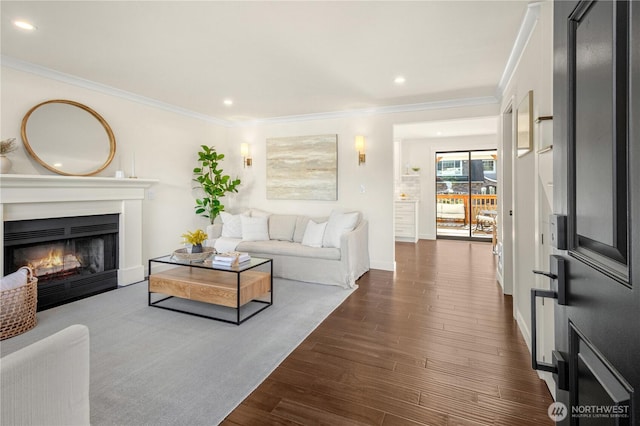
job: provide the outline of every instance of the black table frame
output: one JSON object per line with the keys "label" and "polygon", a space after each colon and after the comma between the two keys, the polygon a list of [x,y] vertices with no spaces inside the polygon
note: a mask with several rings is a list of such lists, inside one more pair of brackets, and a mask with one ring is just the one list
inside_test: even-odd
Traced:
{"label": "black table frame", "polygon": [[[273,260],[265,258],[252,258],[250,265],[237,267],[221,268],[206,265],[204,262],[194,262],[173,260],[172,255],[168,255],[149,259],[148,264],[149,278],[152,276],[151,267],[153,262],[183,267],[190,267],[223,272],[235,273],[237,278],[237,307],[235,308],[210,303],[210,304],[236,310],[236,321],[226,319],[197,313],[165,306],[158,305],[159,303],[178,296],[168,296],[152,302],[152,294],[163,294],[150,291],[150,280],[148,280],[148,306],[172,311],[214,320],[232,324],[239,325],[261,312],[273,304],[273,295],[274,291],[273,284]],[[270,267],[270,296],[269,301],[257,300],[252,300],[248,303],[254,302],[266,305],[241,320],[240,291],[241,291],[240,280],[241,273],[267,264],[268,263]],[[203,304],[209,302],[199,302]],[[254,264],[255,260],[259,262]]]}

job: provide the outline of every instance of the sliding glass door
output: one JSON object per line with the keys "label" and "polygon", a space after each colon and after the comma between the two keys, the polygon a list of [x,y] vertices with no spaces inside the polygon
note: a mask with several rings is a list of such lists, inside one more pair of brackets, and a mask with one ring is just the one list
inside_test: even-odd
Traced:
{"label": "sliding glass door", "polygon": [[440,152],[436,153],[436,228],[438,237],[488,240],[495,239],[495,233],[497,217],[497,150],[479,150],[477,151],[460,151]]}

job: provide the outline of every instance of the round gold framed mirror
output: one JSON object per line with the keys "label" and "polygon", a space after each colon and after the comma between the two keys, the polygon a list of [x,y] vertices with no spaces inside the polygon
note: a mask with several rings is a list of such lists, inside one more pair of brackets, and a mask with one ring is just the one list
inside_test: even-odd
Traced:
{"label": "round gold framed mirror", "polygon": [[108,123],[95,111],[87,106],[77,102],[57,99],[43,102],[30,109],[23,118],[21,128],[21,137],[28,152],[37,162],[50,171],[63,175],[74,176],[89,176],[97,174],[106,168],[114,158],[116,147],[115,137]]}

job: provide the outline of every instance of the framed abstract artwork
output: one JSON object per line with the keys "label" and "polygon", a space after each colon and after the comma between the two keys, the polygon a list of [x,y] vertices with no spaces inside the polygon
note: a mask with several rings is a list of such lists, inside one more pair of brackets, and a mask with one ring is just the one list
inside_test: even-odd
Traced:
{"label": "framed abstract artwork", "polygon": [[326,200],[333,201],[337,200],[337,134],[332,134],[318,135],[272,138],[266,139],[266,161],[267,165],[266,176],[266,185],[267,199],[274,200]]}

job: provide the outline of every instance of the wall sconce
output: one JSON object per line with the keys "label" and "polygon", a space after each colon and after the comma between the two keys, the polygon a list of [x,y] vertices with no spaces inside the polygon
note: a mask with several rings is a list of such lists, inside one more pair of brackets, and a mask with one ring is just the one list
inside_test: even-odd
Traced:
{"label": "wall sconce", "polygon": [[244,167],[251,167],[252,165],[252,159],[249,155],[249,144],[247,143],[242,143],[241,146],[241,155],[243,158],[243,163]]}
{"label": "wall sconce", "polygon": [[361,135],[357,135],[355,138],[355,145],[356,149],[358,152],[358,165],[364,164],[366,159],[365,152],[365,137]]}

